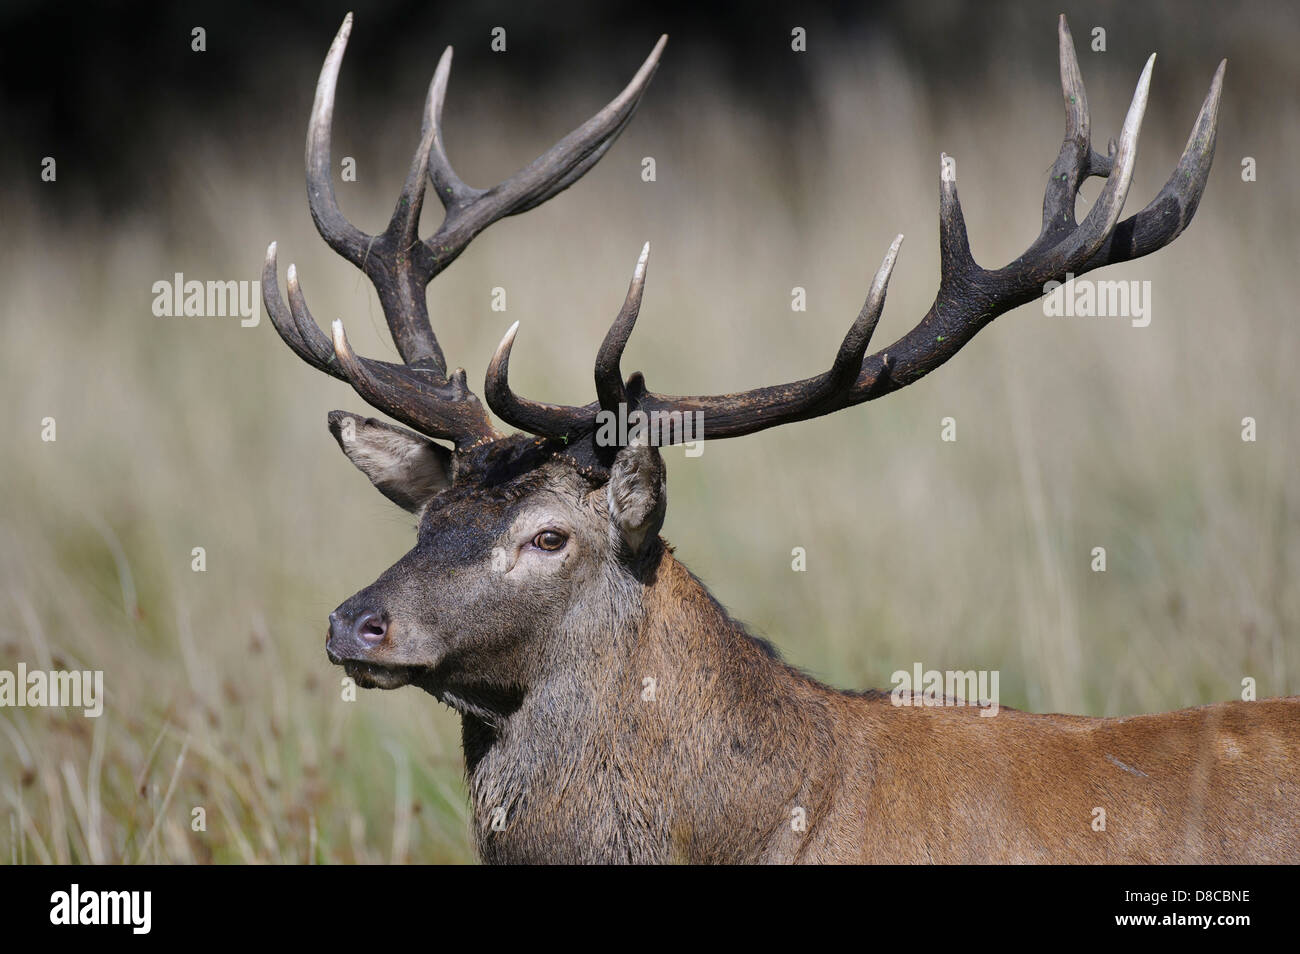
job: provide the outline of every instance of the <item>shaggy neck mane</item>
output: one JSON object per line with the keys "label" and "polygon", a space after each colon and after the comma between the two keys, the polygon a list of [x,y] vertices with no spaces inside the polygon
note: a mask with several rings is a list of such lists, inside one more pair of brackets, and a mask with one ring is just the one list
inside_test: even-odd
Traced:
{"label": "shaggy neck mane", "polygon": [[626,590],[591,595],[598,616],[580,606],[573,615],[584,629],[566,633],[548,678],[527,692],[516,710],[495,726],[469,713],[463,716],[465,752],[479,844],[485,858],[507,861],[533,860],[666,860],[734,857],[740,846],[771,843],[789,836],[792,810],[810,810],[829,795],[837,743],[829,730],[836,694],[782,663],[769,644],[748,635],[663,544],[650,555],[640,581],[624,578]]}

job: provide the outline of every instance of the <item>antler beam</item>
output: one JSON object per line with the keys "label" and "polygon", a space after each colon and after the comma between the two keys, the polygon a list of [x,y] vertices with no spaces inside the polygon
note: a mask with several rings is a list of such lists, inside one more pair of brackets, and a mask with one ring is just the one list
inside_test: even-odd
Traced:
{"label": "antler beam", "polygon": [[[264,299],[274,327],[293,351],[314,367],[346,381],[370,404],[432,437],[453,440],[459,449],[498,436],[476,396],[467,388],[462,368],[448,375],[446,362],[428,317],[425,291],[429,282],[459,256],[472,239],[498,219],[534,208],[573,184],[601,158],[631,118],[658,65],[667,38],[662,36],[628,86],[598,113],[512,177],[486,190],[465,185],[448,162],[440,120],[453,57],[450,46],[442,55],[426,96],[421,138],[392,216],[384,232],[371,236],[358,229],[340,212],[332,183],[331,132],[337,79],[353,21],[348,13],[330,48],[321,70],[307,135],[305,157],[309,205],[318,231],[331,248],[366,273],[374,285],[403,365],[354,356],[338,321],[330,340],[309,313],[292,264],[288,272],[289,305],[287,310],[278,286],[275,242],[268,249],[263,275]],[[427,177],[445,209],[443,222],[430,238],[421,241],[417,234]]]}
{"label": "antler beam", "polygon": [[[640,373],[621,383],[618,365],[640,305],[645,267],[644,251],[623,309],[607,336],[596,363],[597,402],[580,408],[537,403],[515,396],[508,384],[509,357],[518,325],[506,333],[488,369],[485,396],[490,407],[508,423],[539,435],[573,440],[595,431],[595,414],[624,402],[644,412],[703,413],[707,438],[734,437],[822,415],[871,400],[910,385],[947,361],[995,317],[1046,294],[1047,283],[1148,254],[1172,242],[1190,224],[1204,189],[1214,154],[1218,110],[1226,61],[1220,63],[1179,163],[1155,199],[1136,215],[1118,220],[1129,190],[1155,55],[1147,60],[1117,141],[1104,158],[1092,148],[1086,95],[1065,16],[1059,20],[1060,73],[1066,110],[1066,133],[1044,196],[1042,230],[1033,244],[1016,260],[998,271],[981,268],[972,257],[956,186],[955,164],[941,156],[940,195],[941,278],[934,304],[912,331],[879,352],[862,357],[883,306],[885,290],[902,235],[891,246],[862,311],[845,338],[829,372],[788,384],[714,396],[669,396],[647,391]],[[1084,178],[1102,175],[1107,182],[1083,223],[1076,223],[1075,203]],[[666,436],[683,440],[679,429]]]}

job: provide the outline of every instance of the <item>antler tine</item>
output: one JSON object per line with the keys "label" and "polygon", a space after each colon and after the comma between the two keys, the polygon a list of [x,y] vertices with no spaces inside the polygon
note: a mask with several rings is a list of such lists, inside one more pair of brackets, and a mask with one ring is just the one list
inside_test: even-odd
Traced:
{"label": "antler tine", "polygon": [[1226,63],[1223,59],[1216,70],[1207,94],[1177,166],[1156,197],[1140,212],[1118,224],[1106,242],[1081,269],[1085,271],[1143,256],[1171,242],[1190,224],[1208,180],[1216,145],[1218,112]]}
{"label": "antler tine", "polygon": [[[318,369],[349,382],[368,402],[430,436],[454,440],[459,448],[497,436],[480,401],[469,391],[463,369],[448,374],[446,361],[430,323],[425,295],[426,284],[461,253],[470,240],[497,219],[534,207],[572,184],[600,158],[629,121],[656,68],[667,37],[662,37],[629,85],[600,112],[510,179],[490,189],[471,189],[451,169],[442,139],[441,117],[452,60],[451,47],[443,53],[426,95],[420,140],[391,218],[383,232],[372,237],[351,224],[340,212],[332,183],[331,134],[337,81],[353,21],[348,13],[331,45],[320,72],[307,134],[305,158],[309,204],[316,227],[329,246],[364,271],[374,285],[403,366],[355,356],[338,322],[331,342],[310,314],[292,265],[288,274],[288,308],[281,295],[276,272],[276,247],[272,243],[263,272],[264,298],[275,329],[296,354]],[[447,211],[441,226],[426,242],[419,241],[418,229],[428,175]]]}
{"label": "antler tine", "polygon": [[627,400],[620,364],[623,352],[639,314],[644,287],[650,244],[646,241],[639,258],[622,309],[610,328],[597,355],[594,372],[598,402],[602,409],[614,410]]}
{"label": "antler tine", "polygon": [[[863,360],[883,310],[888,283],[904,237],[899,233],[892,243],[874,279],[865,302],[858,317],[845,338],[829,373],[831,385],[825,399],[829,402],[844,397],[855,382],[861,370]],[[889,360],[886,354],[883,360],[887,365]]]}
{"label": "antler tine", "polygon": [[1044,196],[1041,241],[1062,235],[1076,226],[1075,207],[1078,192],[1082,182],[1090,173],[1092,155],[1089,107],[1071,33],[1064,16],[1059,17],[1058,34],[1061,85],[1066,114],[1066,129],[1060,152],[1051,172]]}
{"label": "antler tine", "polygon": [[[400,353],[408,364],[422,364],[445,376],[446,363],[428,320],[422,289],[462,253],[471,240],[496,220],[532,209],[574,183],[604,155],[632,116],[653,75],[667,39],[663,35],[629,85],[601,111],[515,175],[488,190],[469,187],[456,173],[447,157],[442,129],[442,114],[453,58],[452,47],[445,49],[428,88],[423,116],[421,141],[388,228],[373,243],[366,256],[367,272],[385,297],[399,299],[395,310],[384,309]],[[419,244],[416,233],[423,201],[426,173],[447,213],[434,235]]]}
{"label": "antler tine", "polygon": [[484,397],[495,413],[512,425],[537,435],[555,438],[565,438],[578,435],[590,424],[597,409],[613,411],[629,400],[620,367],[621,356],[637,319],[643,295],[650,245],[647,241],[639,256],[622,308],[608,331],[596,358],[594,374],[598,400],[596,404],[583,407],[570,407],[531,401],[520,397],[510,388],[508,380],[509,362],[519,323],[515,322],[507,331],[495,352],[486,373]]}
{"label": "antler tine", "polygon": [[507,330],[490,361],[486,374],[484,396],[490,408],[507,423],[533,434],[544,437],[568,439],[589,430],[600,406],[595,404],[580,408],[553,405],[521,398],[509,387],[508,378],[510,354],[520,325],[517,320]]}
{"label": "antler tine", "polygon": [[1131,183],[1141,125],[1148,99],[1151,76],[1156,58],[1154,52],[1148,59],[1139,80],[1122,128],[1113,162],[1113,167],[1102,190],[1084,222],[1075,230],[1066,236],[1053,251],[1053,257],[1062,260],[1068,269],[1085,261],[1107,240],[1118,221]]}
{"label": "antler tine", "polygon": [[277,243],[271,242],[268,248],[262,276],[263,298],[273,325],[279,335],[299,357],[317,369],[344,381],[346,377],[335,361],[329,342],[308,311],[299,286],[294,265],[290,265],[288,271],[289,308],[286,308],[278,283],[277,269]]}
{"label": "antler tine", "polygon": [[287,310],[278,285],[276,243],[270,243],[263,273],[263,295],[273,324],[283,340],[308,364],[352,385],[366,401],[431,437],[450,440],[460,447],[499,436],[490,425],[480,402],[466,387],[464,370],[459,370],[441,384],[426,374],[413,374],[408,367],[356,356],[349,346],[341,322],[334,322],[334,341],[324,334],[308,309],[293,265],[289,265],[287,278],[289,306]]}
{"label": "antler tine", "polygon": [[442,114],[453,56],[453,48],[449,45],[442,54],[429,88],[424,117],[424,128],[433,134],[432,149],[426,161],[427,173],[440,200],[447,209],[469,202],[475,197],[476,191],[463,182],[452,167],[446,152],[442,134]]}
{"label": "antler tine", "polygon": [[[862,309],[842,341],[830,370],[817,376],[789,385],[715,398],[664,398],[647,391],[639,371],[624,385],[620,378],[619,361],[640,309],[649,244],[644,247],[622,310],[607,334],[596,361],[598,403],[581,407],[546,404],[521,398],[508,387],[509,360],[519,322],[509,328],[489,365],[484,395],[493,412],[512,425],[541,436],[572,439],[591,429],[596,411],[614,412],[621,402],[643,411],[709,411],[709,436],[723,437],[738,436],[786,422],[816,416],[843,400],[851,390],[862,367],[864,355],[882,313],[888,282],[904,237],[900,234],[894,239],[874,279]],[[744,412],[757,408],[762,418]]]}
{"label": "antler tine", "polygon": [[[973,285],[987,301],[972,300],[964,307],[946,308],[941,296],[918,325],[879,356],[894,358],[888,375],[882,374],[882,365],[869,356],[846,404],[851,406],[909,385],[946,361],[996,316],[1043,295],[1046,282],[1064,280],[1068,272],[1076,276],[1106,265],[1146,255],[1170,243],[1190,224],[1209,176],[1216,138],[1218,109],[1227,60],[1220,63],[1178,165],[1156,198],[1139,213],[1104,230],[1104,222],[1116,219],[1131,178],[1137,135],[1146,103],[1154,54],[1148,59],[1125,121],[1119,146],[1111,139],[1108,157],[1102,157],[1078,136],[1088,127],[1087,104],[1065,16],[1060,19],[1062,84],[1067,106],[1067,133],[1044,199],[1044,228],[1038,239],[1014,263],[997,272],[980,271]],[[1073,206],[1083,175],[1106,175],[1109,181],[1092,209],[1103,222],[1092,222],[1092,213],[1082,226],[1075,226]],[[1084,240],[1070,237],[1086,230],[1092,232]],[[1096,212],[1107,198],[1105,213]],[[1095,244],[1092,253],[1085,256],[1084,251]]]}
{"label": "antler tine", "polygon": [[476,444],[499,438],[500,434],[493,429],[478,398],[467,390],[463,371],[455,371],[448,380],[434,382],[429,375],[414,373],[407,367],[357,356],[352,350],[340,319],[332,323],[333,352],[345,378],[359,395],[370,404],[427,436],[452,441],[461,452]]}
{"label": "antler tine", "polygon": [[446,363],[429,322],[423,292],[428,279],[412,281],[404,252],[413,243],[421,209],[425,166],[429,145],[424,136],[414,159],[419,171],[409,175],[387,229],[378,236],[371,236],[351,224],[339,209],[333,185],[331,145],[332,125],[337,81],[352,26],[352,13],[348,13],[331,45],[320,72],[306,140],[306,162],[309,205],[317,230],[331,248],[366,273],[374,284],[398,352],[407,364],[425,367],[444,377]]}
{"label": "antler tine", "polygon": [[294,321],[284,302],[278,283],[277,243],[273,241],[268,246],[261,279],[263,300],[273,326],[283,341],[303,360],[320,370],[326,370],[317,363],[313,354],[301,339]]}
{"label": "antler tine", "polygon": [[313,354],[318,365],[324,365],[324,370],[346,381],[346,377],[338,366],[330,340],[321,330],[319,325],[309,311],[298,278],[295,265],[290,264],[287,270],[287,286],[290,312],[300,339]]}
{"label": "antler tine", "polygon": [[331,164],[331,136],[336,84],[352,26],[352,15],[348,12],[328,51],[320,73],[308,128],[305,159],[310,210],[318,231],[333,250],[360,268],[371,241],[370,237],[350,223],[339,209],[333,186]]}
{"label": "antler tine", "polygon": [[[863,307],[842,342],[830,369],[823,373],[794,383],[711,397],[660,396],[637,387],[636,407],[647,413],[701,413],[704,417],[704,436],[718,439],[742,436],[772,427],[823,415],[844,406],[855,389],[863,366],[865,353],[883,310],[889,280],[904,237],[900,233],[892,242],[874,278]],[[887,373],[892,364],[892,358],[885,352],[878,360],[878,369]],[[689,432],[675,428],[667,434],[669,441],[684,439]]]}
{"label": "antler tine", "polygon": [[[899,340],[874,355],[863,356],[879,316],[898,243],[891,247],[861,314],[847,335],[829,372],[797,382],[716,396],[660,396],[647,391],[639,374],[619,384],[618,362],[635,317],[622,315],[608,334],[597,363],[598,403],[580,409],[531,403],[509,392],[505,377],[514,330],[506,335],[489,374],[487,401],[498,414],[515,425],[550,436],[596,433],[594,415],[622,400],[647,413],[702,413],[708,438],[733,437],[825,414],[882,396],[913,383],[945,362],[995,317],[1047,293],[1046,283],[1154,251],[1173,240],[1189,223],[1203,191],[1213,156],[1224,67],[1221,63],[1178,166],[1155,200],[1136,216],[1118,221],[1131,183],[1155,56],[1148,58],[1138,82],[1118,140],[1104,157],[1092,149],[1087,101],[1068,25],[1063,16],[1059,22],[1060,76],[1066,111],[1066,133],[1044,195],[1042,232],[1015,262],[997,271],[981,268],[972,257],[957,190],[955,163],[946,155],[941,158],[940,195],[941,279],[935,301],[921,321]],[[1074,206],[1081,181],[1092,174],[1108,180],[1085,220],[1076,224]],[[668,440],[686,439],[681,428],[669,430]]]}
{"label": "antler tine", "polygon": [[500,218],[530,210],[572,185],[602,157],[633,115],[659,64],[668,35],[662,35],[629,84],[600,111],[514,175],[488,190],[469,187],[456,175],[446,155],[441,128],[441,111],[451,64],[450,48],[443,56],[431,87],[426,118],[434,131],[434,145],[429,157],[429,175],[448,214],[439,228],[424,244],[429,256],[430,279],[453,261],[479,232]]}
{"label": "antler tine", "polygon": [[[425,118],[422,122],[421,138],[408,170],[407,176],[385,234],[393,236],[398,242],[398,248],[409,249],[418,242],[418,230],[425,192],[426,172],[435,143],[437,132],[437,126],[429,122],[427,118],[437,79],[436,73],[426,97]],[[444,55],[437,72],[443,71],[443,64],[450,61],[450,46]]]}
{"label": "antler tine", "polygon": [[953,158],[941,152],[940,173],[940,297],[949,292],[968,286],[982,271],[973,259],[956,185],[956,164]]}

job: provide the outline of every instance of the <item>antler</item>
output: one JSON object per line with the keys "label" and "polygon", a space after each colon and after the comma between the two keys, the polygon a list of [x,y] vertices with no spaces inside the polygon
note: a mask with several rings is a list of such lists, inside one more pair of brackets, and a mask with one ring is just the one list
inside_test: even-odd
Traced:
{"label": "antler", "polygon": [[[508,386],[508,365],[518,323],[506,333],[489,367],[484,393],[489,405],[503,419],[534,434],[571,441],[595,432],[598,412],[617,410],[619,404],[648,413],[702,413],[707,438],[737,437],[782,424],[816,417],[871,400],[912,384],[948,360],[995,317],[1046,294],[1046,283],[1145,255],[1172,242],[1189,225],[1205,187],[1214,152],[1218,109],[1226,60],[1219,65],[1179,163],[1155,199],[1140,212],[1120,223],[1119,217],[1130,186],[1141,120],[1146,106],[1154,53],[1145,64],[1116,146],[1113,140],[1107,157],[1091,147],[1087,101],[1068,25],[1063,15],[1059,22],[1060,70],[1066,109],[1066,134],[1045,193],[1042,232],[1025,253],[1003,269],[984,270],[972,258],[956,187],[954,162],[941,158],[940,229],[941,278],[934,304],[918,325],[889,347],[863,358],[884,303],[885,290],[902,237],[896,237],[873,283],[865,305],[844,340],[829,371],[794,383],[717,396],[668,396],[648,391],[639,372],[623,383],[618,363],[640,308],[648,244],[639,261],[623,308],[607,335],[596,362],[597,403],[578,408],[537,403],[516,396]],[[1107,178],[1100,195],[1082,224],[1075,221],[1075,203],[1082,181],[1091,175]],[[697,438],[676,427],[663,437],[666,444]]]}
{"label": "antler", "polygon": [[[512,177],[488,189],[471,188],[459,178],[446,156],[440,120],[453,56],[450,46],[442,55],[427,94],[420,142],[388,226],[380,235],[367,235],[348,221],[338,207],[332,183],[330,141],[336,82],[353,20],[349,12],[332,43],[320,73],[306,141],[307,195],[316,228],[331,248],[365,272],[375,286],[388,326],[404,365],[358,357],[352,352],[340,321],[334,321],[332,340],[327,338],[307,308],[293,264],[287,271],[289,305],[287,310],[278,287],[276,243],[269,245],[263,275],[264,300],[276,330],[295,353],[314,367],[350,383],[368,403],[429,436],[454,441],[458,449],[498,437],[477,397],[468,389],[463,368],[448,374],[446,362],[429,320],[425,295],[428,283],[459,256],[472,239],[496,220],[532,209],[573,184],[601,158],[631,118],[654,73],[667,38],[662,36],[628,86],[598,113]],[[417,237],[427,175],[444,207],[445,219],[431,237],[422,241]]]}

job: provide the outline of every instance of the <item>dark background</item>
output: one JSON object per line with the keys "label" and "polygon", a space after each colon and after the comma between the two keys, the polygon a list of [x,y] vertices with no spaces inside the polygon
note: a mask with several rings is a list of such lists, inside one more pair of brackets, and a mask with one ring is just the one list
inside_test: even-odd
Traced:
{"label": "dark background", "polygon": [[[557,84],[576,71],[601,90],[622,84],[662,31],[671,35],[664,64],[654,83],[656,97],[686,101],[700,76],[762,110],[775,125],[808,116],[810,74],[806,59],[772,54],[789,50],[789,27],[804,26],[818,51],[857,56],[883,39],[930,93],[947,87],[954,75],[975,88],[1006,65],[999,50],[1022,49],[1026,66],[1050,70],[1056,59],[1055,45],[1044,41],[1044,24],[1076,7],[1075,40],[1086,51],[1089,23],[1109,23],[1109,53],[1143,53],[1126,45],[1156,42],[1179,51],[1179,64],[1294,55],[1294,45],[1259,46],[1261,25],[1275,36],[1298,35],[1296,4],[1263,2],[1044,3],[1026,0],[983,3],[825,2],[610,3],[587,0],[526,4],[489,0],[474,3],[392,2],[263,3],[253,0],[71,4],[10,0],[0,10],[0,88],[3,92],[6,179],[30,186],[32,156],[58,155],[67,180],[49,208],[57,214],[77,209],[110,214],[142,200],[170,152],[198,130],[226,126],[234,133],[256,132],[275,107],[311,99],[302,76],[313,75],[344,13],[354,9],[355,23],[340,87],[361,98],[369,115],[415,70],[431,72],[443,45],[457,47],[457,75],[482,75],[474,63],[494,56],[487,45],[492,27],[506,27],[510,67],[501,80],[520,89]],[[1162,64],[1158,82],[1203,84],[1202,71],[1186,78]],[[207,29],[207,52],[192,53],[190,31],[197,25]],[[1255,62],[1255,77],[1288,72],[1284,63]],[[1233,72],[1235,90],[1251,77]],[[458,97],[451,95],[446,109],[454,116]]]}

